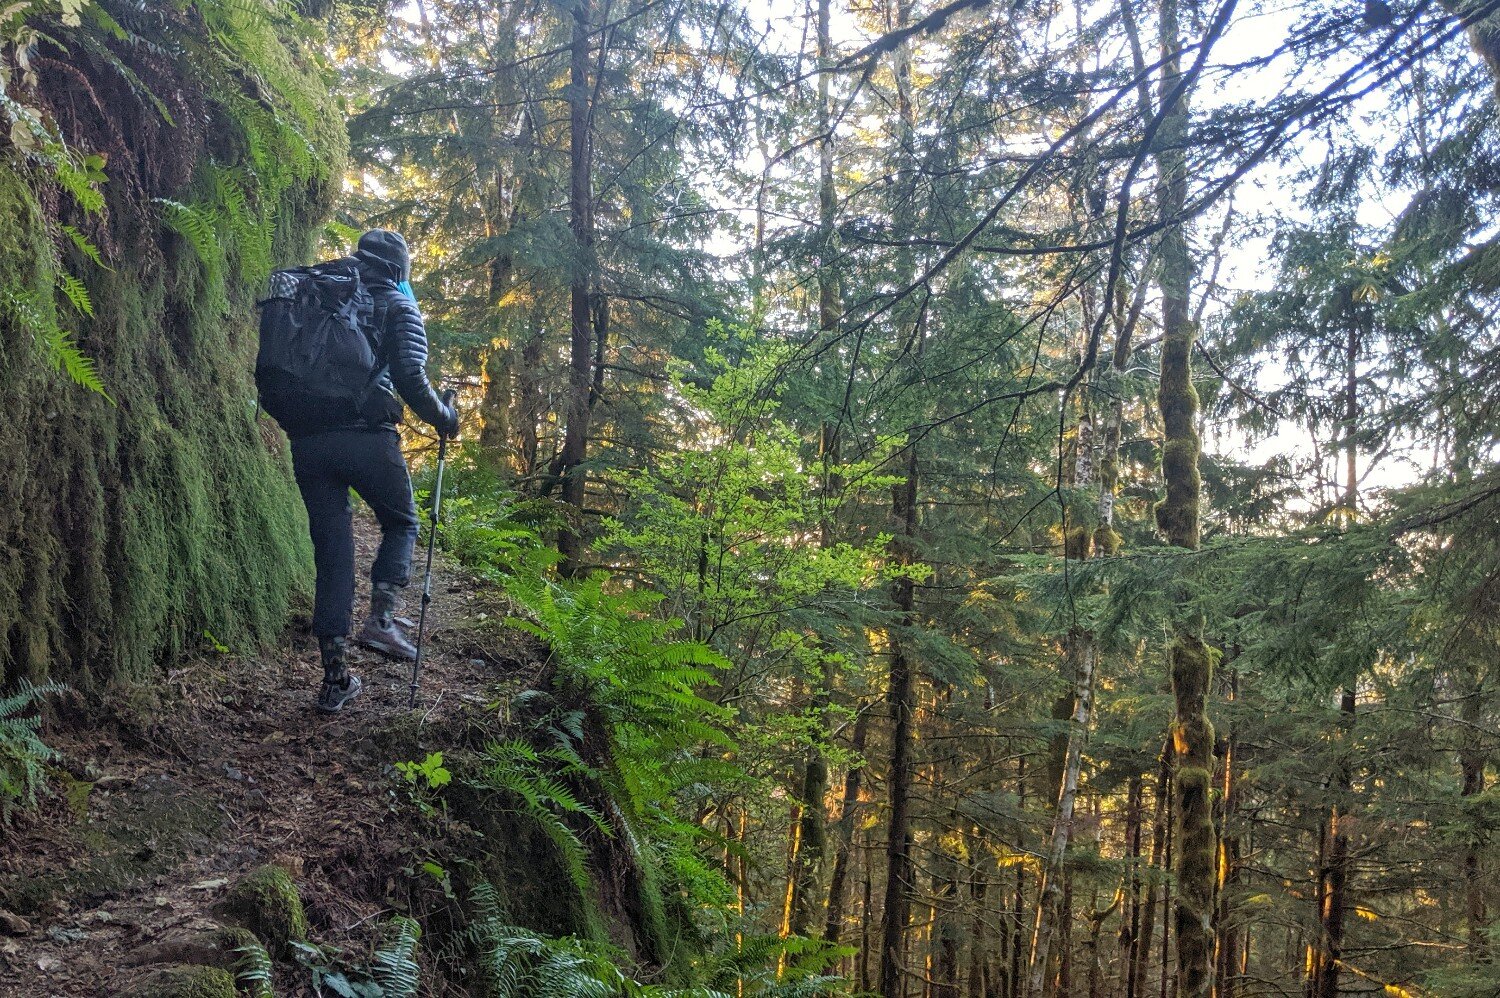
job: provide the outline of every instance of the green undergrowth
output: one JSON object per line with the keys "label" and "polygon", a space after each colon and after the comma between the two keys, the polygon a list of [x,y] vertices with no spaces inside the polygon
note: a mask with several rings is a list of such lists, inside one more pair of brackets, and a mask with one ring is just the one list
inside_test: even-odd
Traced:
{"label": "green undergrowth", "polygon": [[0,698],[0,827],[6,826],[15,808],[34,806],[39,789],[45,780],[45,766],[54,756],[54,752],[39,736],[40,718],[34,713],[48,695],[62,692],[63,687],[56,683],[37,687],[23,680],[14,694]]}
{"label": "green undergrowth", "polygon": [[57,677],[86,694],[151,678],[165,661],[201,648],[205,631],[239,651],[279,634],[289,601],[309,574],[305,532],[280,433],[257,411],[253,386],[254,302],[273,263],[304,260],[329,205],[344,153],[343,129],[306,42],[317,30],[283,6],[248,0],[185,0],[147,5],[119,0],[89,0],[65,23],[56,4],[20,5],[36,36],[25,35],[30,74],[8,82],[12,123],[29,107],[38,128],[33,149],[10,148],[0,158],[0,391],[8,403],[0,433],[0,479],[8,483],[10,500],[0,511],[0,688]]}
{"label": "green undergrowth", "polygon": [[[442,541],[450,556],[503,589],[514,610],[506,623],[535,637],[546,661],[532,687],[495,707],[494,716],[466,741],[400,767],[413,802],[432,830],[430,850],[412,866],[448,899],[448,932],[436,931],[435,949],[484,985],[482,994],[515,998],[549,995],[814,995],[847,991],[848,983],[825,973],[842,951],[811,940],[756,937],[741,911],[727,864],[740,858],[739,847],[697,819],[744,780],[727,728],[732,714],[708,696],[727,662],[706,644],[684,639],[682,623],[661,613],[658,594],[619,584],[603,573],[567,581],[553,576],[546,507],[516,500],[498,480],[460,454],[450,468]],[[428,919],[429,932],[444,919]]]}

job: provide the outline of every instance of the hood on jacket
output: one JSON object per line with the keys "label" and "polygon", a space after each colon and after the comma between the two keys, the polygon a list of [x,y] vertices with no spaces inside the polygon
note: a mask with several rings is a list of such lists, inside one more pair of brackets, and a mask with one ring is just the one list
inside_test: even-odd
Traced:
{"label": "hood on jacket", "polygon": [[405,240],[399,233],[384,229],[374,229],[361,236],[354,257],[371,270],[374,276],[388,279],[393,285],[408,281],[410,277],[410,254]]}

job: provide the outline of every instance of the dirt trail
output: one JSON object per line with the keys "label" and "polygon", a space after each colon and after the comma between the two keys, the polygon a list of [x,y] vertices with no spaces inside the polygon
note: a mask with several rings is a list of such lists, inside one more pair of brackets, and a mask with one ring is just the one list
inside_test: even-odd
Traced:
{"label": "dirt trail", "polygon": [[[304,620],[290,629],[281,646],[255,658],[219,654],[172,671],[157,703],[122,715],[151,717],[52,736],[73,779],[61,774],[38,817],[20,819],[0,844],[0,908],[20,916],[26,925],[0,917],[0,997],[120,995],[145,971],[138,962],[160,956],[161,940],[213,923],[212,908],[241,873],[273,861],[294,873],[317,941],[366,946],[411,847],[393,809],[399,798],[392,751],[442,749],[444,732],[506,698],[534,672],[526,643],[497,626],[506,610],[452,566],[440,560],[435,567],[428,650],[417,712],[406,710],[409,666],[361,650],[351,660],[366,690],[342,715],[324,719],[311,709],[322,667]],[[372,521],[356,520],[360,566],[369,565],[377,535]],[[416,619],[419,579],[407,592],[405,614]],[[366,582],[361,580],[357,613],[367,604]]]}

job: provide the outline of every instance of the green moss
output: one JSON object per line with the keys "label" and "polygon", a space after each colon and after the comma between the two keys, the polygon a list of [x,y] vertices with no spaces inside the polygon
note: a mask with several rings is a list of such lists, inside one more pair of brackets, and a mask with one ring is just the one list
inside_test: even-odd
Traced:
{"label": "green moss", "polygon": [[[117,53],[178,110],[170,127],[112,68],[84,58],[57,91],[59,124],[72,146],[110,152],[104,214],[88,216],[18,159],[0,166],[0,288],[53,304],[59,268],[83,280],[94,303],[92,320],[58,307],[57,317],[96,362],[114,405],[52,371],[31,330],[0,316],[0,394],[8,403],[0,431],[0,480],[7,482],[7,503],[0,510],[0,689],[18,677],[61,679],[89,694],[151,678],[165,661],[202,647],[205,629],[239,651],[275,637],[311,574],[304,521],[280,436],[257,417],[252,379],[256,299],[272,262],[306,261],[315,224],[326,215],[345,151],[342,121],[320,75],[271,20],[225,3],[173,11],[164,21],[177,40],[151,51],[182,53],[173,60],[159,59],[144,46]],[[222,259],[209,266],[173,228],[163,201],[194,206],[212,219]],[[107,268],[95,264],[62,232],[63,223],[82,232],[101,248]],[[142,122],[123,137],[97,123],[124,118]],[[36,95],[41,107],[53,96],[45,75]],[[78,79],[100,79],[91,93],[78,90]],[[214,17],[215,44],[199,15]],[[77,109],[79,94],[102,103]]]}
{"label": "green moss", "polygon": [[182,966],[153,971],[126,991],[126,998],[236,998],[237,994],[234,977],[226,970],[214,967],[194,966]]}
{"label": "green moss", "polygon": [[1214,731],[1207,714],[1207,699],[1215,657],[1195,631],[1182,629],[1169,646],[1168,655],[1175,705],[1175,716],[1172,732],[1176,758],[1175,799],[1177,851],[1176,870],[1179,885],[1175,912],[1182,966],[1206,967],[1212,938],[1211,923],[1214,906],[1216,844],[1213,825],[1212,804]]}
{"label": "green moss", "polygon": [[238,950],[258,944],[259,940],[249,929],[238,926],[223,926],[211,931],[215,945],[233,961],[239,960]]}
{"label": "green moss", "polygon": [[[1199,543],[1199,498],[1201,483],[1199,470],[1200,442],[1194,430],[1184,438],[1166,441],[1162,449],[1163,478],[1166,484],[1166,497],[1155,507],[1156,523],[1171,544],[1196,549]],[[1192,408],[1196,412],[1196,401]]]}
{"label": "green moss", "polygon": [[276,865],[266,865],[250,871],[234,886],[221,904],[223,913],[255,934],[275,954],[286,954],[290,942],[306,940],[308,933],[308,925],[299,892],[287,871]]}
{"label": "green moss", "polygon": [[170,778],[147,778],[136,784],[129,793],[111,794],[93,802],[89,818],[70,832],[81,847],[65,867],[0,875],[0,906],[24,915],[44,910],[52,900],[63,899],[78,906],[118,893],[178,866],[185,857],[201,852],[216,836],[224,818],[215,801],[189,792]]}
{"label": "green moss", "polygon": [[1065,553],[1067,558],[1077,560],[1084,560],[1090,557],[1092,536],[1090,530],[1086,527],[1073,527],[1067,533],[1065,539]]}
{"label": "green moss", "polygon": [[90,798],[94,786],[92,782],[80,779],[61,769],[54,769],[51,774],[67,804],[69,811],[75,820],[80,821],[87,818]]}

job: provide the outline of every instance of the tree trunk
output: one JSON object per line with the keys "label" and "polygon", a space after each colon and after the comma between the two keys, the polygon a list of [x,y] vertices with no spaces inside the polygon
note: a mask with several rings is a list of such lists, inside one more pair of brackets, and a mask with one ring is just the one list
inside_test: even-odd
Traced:
{"label": "tree trunk", "polygon": [[[1023,975],[1023,955],[1026,936],[1024,924],[1026,877],[1025,863],[1016,862],[1015,867],[1015,884],[1009,929],[1009,957],[1007,979],[1006,998],[1020,998],[1024,992]],[[1024,755],[1017,759],[1017,812],[1024,815],[1027,793],[1026,759]]]}
{"label": "tree trunk", "polygon": [[859,974],[860,992],[867,994],[873,990],[873,975],[871,971],[871,955],[873,951],[871,930],[874,923],[873,892],[873,850],[868,832],[865,837],[865,845],[860,851],[863,875],[861,915],[860,920]]}
{"label": "tree trunk", "polygon": [[[831,39],[831,0],[819,0],[817,9],[818,115],[820,124],[819,227],[820,256],[818,270],[818,327],[823,337],[836,337],[839,317],[839,293],[836,274],[829,258],[833,231],[834,202],[830,97]],[[810,934],[826,861],[827,833],[824,805],[828,787],[828,768],[822,741],[815,740],[808,752],[804,772],[801,850],[791,923],[793,933],[804,936]],[[835,542],[830,499],[842,489],[836,474],[839,450],[837,427],[825,421],[820,430],[819,455],[822,462],[822,487],[820,495],[820,546],[827,549]],[[811,700],[821,734],[826,735],[834,679],[831,656],[824,654],[822,682]],[[826,928],[831,911],[824,916]]]}
{"label": "tree trunk", "polygon": [[[1338,740],[1340,744],[1335,800],[1323,838],[1327,844],[1325,861],[1320,872],[1320,942],[1311,965],[1311,993],[1314,998],[1338,998],[1349,875],[1349,814],[1352,777],[1349,744],[1356,712],[1356,691],[1352,685],[1345,688],[1341,696]],[[1342,447],[1345,463],[1345,483],[1339,501],[1341,522],[1347,527],[1357,518],[1358,487],[1357,466],[1357,431],[1360,414],[1358,390],[1358,362],[1361,350],[1361,331],[1358,323],[1351,323],[1347,331],[1344,353],[1344,376],[1342,432]]]}
{"label": "tree trunk", "polygon": [[511,367],[511,352],[506,346],[493,344],[484,352],[481,362],[482,391],[480,407],[481,421],[478,442],[480,453],[496,467],[511,465],[504,456],[511,448],[512,429],[510,418],[513,403],[513,373]]}
{"label": "tree trunk", "polygon": [[[1347,801],[1352,791],[1352,776],[1348,756],[1349,747],[1345,744],[1342,748],[1337,778],[1337,802],[1330,812],[1327,834],[1328,847],[1323,880],[1326,884],[1320,907],[1321,943],[1313,965],[1313,998],[1338,998],[1346,912],[1348,906],[1349,826],[1351,818]],[[1340,705],[1342,736],[1347,739],[1355,717],[1356,701],[1354,689],[1345,688]]]}
{"label": "tree trunk", "polygon": [[[821,745],[814,745],[809,748],[804,764],[798,837],[800,847],[794,858],[788,921],[789,933],[805,937],[810,933],[827,850],[827,828],[825,806],[829,778],[827,762]],[[814,708],[825,716],[829,705],[826,690],[818,690],[813,699]]]}
{"label": "tree trunk", "polygon": [[594,233],[592,195],[592,164],[589,65],[592,0],[578,0],[572,10],[573,22],[569,87],[570,95],[570,226],[574,238],[576,255],[570,289],[570,356],[565,434],[554,472],[561,478],[562,500],[573,508],[573,522],[564,526],[559,535],[560,570],[565,577],[578,572],[583,545],[583,516],[586,476],[582,466],[586,458],[590,405],[594,296],[592,286]]}
{"label": "tree trunk", "polygon": [[[491,259],[488,270],[488,300],[491,340],[482,358],[481,424],[478,443],[481,452],[496,468],[508,464],[504,456],[511,446],[510,414],[514,404],[511,346],[504,341],[500,305],[509,292],[513,268],[511,258],[507,255]],[[494,235],[497,230],[493,223],[487,223],[487,235]]]}
{"label": "tree trunk", "polygon": [[1073,921],[1071,917],[1073,906],[1073,881],[1069,871],[1063,869],[1063,881],[1062,910],[1065,916],[1059,928],[1058,953],[1055,994],[1061,998],[1072,998],[1072,937]]}
{"label": "tree trunk", "polygon": [[[1463,861],[1463,873],[1468,944],[1472,959],[1477,961],[1488,958],[1486,930],[1488,925],[1485,897],[1486,881],[1481,868],[1481,851],[1484,845],[1483,833],[1476,829],[1470,833],[1465,845]],[[1462,798],[1471,798],[1485,792],[1484,779],[1487,756],[1481,723],[1483,718],[1483,680],[1476,680],[1474,689],[1464,702],[1459,716],[1465,723],[1462,735],[1463,744],[1459,754]]]}
{"label": "tree trunk", "polygon": [[[934,952],[931,998],[959,998],[959,938],[957,904],[957,858],[947,849],[939,845],[939,854],[934,867],[934,897],[932,931]],[[937,784],[935,797],[941,799],[941,786]]]}
{"label": "tree trunk", "polygon": [[1009,972],[1007,983],[1007,998],[1020,998],[1024,992],[1024,959],[1026,935],[1024,924],[1026,878],[1025,865],[1017,862],[1015,891],[1011,915],[1010,950]]}
{"label": "tree trunk", "polygon": [[1129,998],[1134,998],[1135,992],[1133,976],[1139,949],[1141,925],[1141,897],[1142,881],[1140,869],[1143,810],[1144,777],[1137,773],[1132,773],[1128,781],[1124,838],[1128,871],[1125,892],[1125,904],[1119,936],[1121,973],[1118,993]]}
{"label": "tree trunk", "polygon": [[1087,990],[1088,998],[1103,998],[1103,967],[1101,945],[1104,922],[1120,907],[1125,895],[1123,883],[1115,894],[1110,904],[1104,908],[1097,908],[1092,899],[1089,920],[1089,931],[1087,943],[1088,963],[1088,977]]}
{"label": "tree trunk", "polygon": [[521,349],[521,364],[515,373],[518,410],[516,423],[518,473],[523,477],[535,474],[539,466],[539,425],[546,410],[545,396],[539,376],[545,344],[545,329],[532,309],[532,329]]}
{"label": "tree trunk", "polygon": [[[1232,732],[1226,737],[1223,761],[1219,850],[1219,873],[1216,921],[1217,941],[1216,972],[1218,987],[1216,998],[1234,998],[1239,972],[1239,954],[1241,946],[1241,934],[1237,915],[1232,909],[1235,889],[1239,881],[1241,852],[1239,834],[1236,826],[1239,789],[1235,777],[1236,740]],[[1229,701],[1237,700],[1238,677],[1231,671],[1229,678]]]}
{"label": "tree trunk", "polygon": [[[1151,853],[1149,863],[1150,868],[1155,871],[1163,871],[1167,835],[1171,821],[1169,805],[1172,788],[1172,758],[1171,743],[1169,739],[1161,751],[1155,797]],[[1128,998],[1143,998],[1146,994],[1146,971],[1151,962],[1157,898],[1157,888],[1153,885],[1146,889],[1144,909],[1142,913],[1139,944],[1135,948],[1126,994]]]}
{"label": "tree trunk", "polygon": [[[1170,99],[1182,77],[1177,0],[1163,0],[1160,9],[1162,123],[1157,140],[1160,216],[1169,223],[1162,236],[1158,276],[1162,298],[1162,355],[1158,402],[1165,430],[1161,462],[1166,495],[1156,508],[1157,523],[1170,545],[1190,550],[1199,548],[1200,444],[1197,428],[1198,397],[1192,382],[1191,358],[1196,336],[1189,299],[1194,267],[1180,220],[1186,202],[1187,176],[1182,145],[1186,130],[1187,94]],[[1198,619],[1178,617],[1167,650],[1174,700],[1173,738],[1176,775],[1176,891],[1177,978],[1179,998],[1211,998],[1213,990],[1213,949],[1214,833],[1211,809],[1214,733],[1206,711],[1213,664]]]}
{"label": "tree trunk", "polygon": [[1071,662],[1075,678],[1075,706],[1068,737],[1057,807],[1043,868],[1031,954],[1027,994],[1035,998],[1042,995],[1050,977],[1057,937],[1070,925],[1069,912],[1064,900],[1066,876],[1065,861],[1072,830],[1082,758],[1082,750],[1091,716],[1096,650],[1091,634],[1076,629],[1064,639],[1065,655]]}
{"label": "tree trunk", "polygon": [[970,871],[970,908],[968,994],[970,998],[988,998],[990,991],[990,954],[988,948],[985,918],[989,884],[981,865],[982,846],[980,829],[971,826],[967,834]]}
{"label": "tree trunk", "polygon": [[[912,727],[916,701],[914,677],[905,635],[898,631],[891,635],[888,700],[893,724],[889,782],[889,813],[886,891],[882,922],[880,993],[885,998],[900,998],[904,995],[905,969],[904,965],[906,928],[910,910],[912,865],[910,801],[912,772]],[[893,486],[892,514],[900,532],[891,540],[893,559],[899,566],[911,566],[915,559],[917,461],[914,441],[909,449],[904,480]],[[899,628],[913,627],[915,581],[905,573],[894,583],[893,604],[899,615]]]}
{"label": "tree trunk", "polygon": [[[905,937],[909,920],[913,874],[910,802],[913,768],[913,726],[916,703],[916,681],[906,631],[915,625],[915,583],[910,574],[902,573],[893,584],[892,603],[898,617],[897,628],[889,635],[890,657],[888,699],[893,726],[889,775],[889,813],[886,890],[882,918],[880,993],[885,998],[905,998]],[[889,548],[893,563],[907,569],[916,563],[916,549],[918,467],[916,435],[912,433],[906,441],[906,464],[904,478],[892,487],[893,536]],[[910,94],[910,52],[903,41],[893,52],[893,73],[897,90],[899,143],[905,155],[915,128],[915,113]],[[895,0],[893,29],[904,28],[909,20],[911,0]],[[923,352],[923,318],[919,315],[911,321],[918,359]],[[910,259],[902,262],[905,269],[914,270]]]}
{"label": "tree trunk", "polygon": [[[1075,625],[1063,639],[1064,661],[1073,680],[1072,691],[1054,705],[1054,716],[1065,701],[1071,704],[1071,719],[1064,739],[1061,759],[1056,758],[1056,740],[1049,755],[1049,774],[1055,781],[1057,803],[1049,846],[1045,855],[1032,944],[1028,994],[1035,998],[1043,993],[1057,934],[1071,925],[1069,906],[1063,903],[1067,853],[1071,836],[1084,746],[1090,725],[1098,654],[1095,634]],[[1072,484],[1081,490],[1093,484],[1095,460],[1091,413],[1085,405],[1079,419]],[[1087,560],[1093,552],[1092,536],[1083,528],[1071,529],[1064,523],[1068,557]],[[1113,481],[1101,484],[1100,508],[1102,512],[1105,492],[1111,495],[1111,514]],[[1106,463],[1112,461],[1115,455],[1105,454]],[[1109,525],[1101,520],[1101,530],[1107,530]]]}
{"label": "tree trunk", "polygon": [[844,897],[856,816],[864,770],[863,754],[865,750],[869,723],[869,712],[861,707],[857,713],[851,748],[856,757],[845,776],[842,807],[836,830],[836,852],[830,884],[823,939],[836,944],[841,938],[844,920]]}

